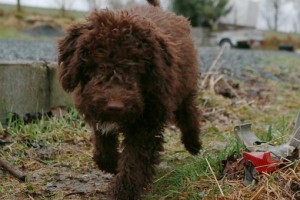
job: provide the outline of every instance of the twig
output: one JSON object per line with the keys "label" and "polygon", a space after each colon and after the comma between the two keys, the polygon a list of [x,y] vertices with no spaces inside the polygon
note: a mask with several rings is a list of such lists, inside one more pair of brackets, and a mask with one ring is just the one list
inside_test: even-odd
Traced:
{"label": "twig", "polygon": [[36,159],[38,158],[34,159],[35,160],[45,165],[46,165],[50,164],[40,159]]}
{"label": "twig", "polygon": [[291,163],[285,166],[280,169],[281,170],[288,168],[293,165],[295,164],[295,162],[291,162]]}
{"label": "twig", "polygon": [[222,112],[226,109],[219,108],[221,109],[214,109],[213,111],[209,112],[204,112],[202,115],[205,117],[207,117],[211,115],[217,113]]}
{"label": "twig", "polygon": [[299,113],[298,113],[294,128],[293,138],[291,139],[289,143],[291,144],[289,145],[296,147],[296,148],[300,148],[300,110]]}
{"label": "twig", "polygon": [[155,183],[166,177],[175,171],[176,170],[171,170],[171,171],[162,176],[154,181],[154,183]]}
{"label": "twig", "polygon": [[215,81],[214,77],[211,77],[210,80],[209,84],[210,86],[210,90],[215,93],[215,85],[221,80],[223,80],[223,75],[220,75]]}
{"label": "twig", "polygon": [[31,200],[35,200],[33,197],[28,194],[28,196]]}
{"label": "twig", "polygon": [[75,195],[83,195],[86,193],[84,192],[72,192],[67,194],[62,198],[65,199],[67,197]]}
{"label": "twig", "polygon": [[212,78],[211,76],[210,83],[210,87],[213,92],[216,90],[214,88],[215,86],[218,82],[222,81],[233,94],[233,95],[239,99],[241,99],[241,98],[237,92],[235,90],[228,82],[228,81],[225,80],[223,75],[221,75],[214,80],[213,76]]}
{"label": "twig", "polygon": [[298,182],[300,182],[300,178],[299,180],[297,173],[292,169],[290,169],[290,170],[292,174],[294,179],[297,179]]}
{"label": "twig", "polygon": [[227,86],[233,93],[238,99],[242,99],[241,98],[231,85],[226,81],[224,79],[224,82]]}
{"label": "twig", "polygon": [[1,166],[9,172],[14,176],[20,180],[21,181],[25,181],[26,177],[26,175],[22,174],[24,173],[19,170],[13,167],[9,162],[5,160],[1,157],[0,158],[0,166]]}
{"label": "twig", "polygon": [[265,186],[262,186],[254,195],[250,200],[255,200],[262,192],[264,190]]}
{"label": "twig", "polygon": [[216,58],[213,62],[205,76],[203,81],[201,85],[202,89],[204,87],[207,81],[207,80],[211,74],[213,70],[216,66],[218,62],[223,54],[225,49],[226,48],[222,47],[219,52]]}
{"label": "twig", "polygon": [[203,72],[205,73],[201,73],[201,75],[209,75],[207,76],[214,75],[219,75],[219,73],[217,72]]}
{"label": "twig", "polygon": [[294,132],[292,137],[291,135],[290,145],[295,147],[298,148],[300,147],[300,125]]}
{"label": "twig", "polygon": [[215,89],[214,89],[216,84],[221,80],[225,81],[223,79],[223,75],[219,75],[219,76],[215,81],[213,76],[212,78],[211,76],[210,81],[210,85],[211,91],[215,93]]}
{"label": "twig", "polygon": [[220,80],[224,79],[224,77],[225,76],[221,75],[215,80],[214,81],[213,85],[215,86]]}
{"label": "twig", "polygon": [[217,184],[222,196],[224,196],[224,194],[222,190],[220,185],[219,184],[217,179],[214,173],[208,160],[207,159],[206,157],[206,161],[214,178]]}

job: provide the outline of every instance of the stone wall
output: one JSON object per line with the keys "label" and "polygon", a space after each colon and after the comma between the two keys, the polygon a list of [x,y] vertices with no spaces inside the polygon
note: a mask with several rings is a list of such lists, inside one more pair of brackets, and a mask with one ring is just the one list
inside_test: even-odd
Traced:
{"label": "stone wall", "polygon": [[64,92],[58,82],[56,75],[56,63],[28,62],[1,62],[0,65],[0,121],[3,122],[10,112],[15,112],[22,115],[22,114],[30,112],[46,112],[52,107],[60,105],[65,105],[69,106],[72,105],[70,95]]}

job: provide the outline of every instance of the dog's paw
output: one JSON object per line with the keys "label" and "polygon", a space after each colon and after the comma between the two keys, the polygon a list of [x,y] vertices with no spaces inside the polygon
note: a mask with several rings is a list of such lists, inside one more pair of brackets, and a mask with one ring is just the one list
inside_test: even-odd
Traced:
{"label": "dog's paw", "polygon": [[116,174],[117,172],[117,159],[115,158],[111,158],[103,157],[99,155],[94,155],[93,159],[94,159],[95,162],[99,169],[112,174]]}
{"label": "dog's paw", "polygon": [[188,152],[192,154],[193,155],[194,155],[198,154],[200,150],[202,147],[202,143],[199,141],[195,141],[197,140],[193,141],[185,142],[184,145]]}

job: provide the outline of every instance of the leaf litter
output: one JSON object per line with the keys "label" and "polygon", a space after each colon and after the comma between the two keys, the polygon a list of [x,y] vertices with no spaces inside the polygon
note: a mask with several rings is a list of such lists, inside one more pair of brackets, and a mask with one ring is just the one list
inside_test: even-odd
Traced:
{"label": "leaf litter", "polygon": [[[292,134],[291,125],[295,122],[291,115],[300,109],[300,105],[298,99],[300,94],[296,86],[295,88],[295,76],[299,85],[300,79],[299,73],[300,59],[293,63],[287,67],[286,71],[290,70],[289,73],[284,74],[287,81],[289,76],[293,77],[292,82],[279,82],[267,80],[256,74],[252,78],[248,76],[247,81],[238,80],[232,76],[221,74],[220,71],[208,71],[207,75],[202,81],[201,85],[203,89],[203,97],[206,98],[204,102],[204,124],[211,122],[215,123],[217,132],[221,130],[225,131],[234,132],[219,124],[227,123],[235,125],[251,121],[256,123],[254,124],[259,127],[259,132],[263,132],[265,124],[281,117],[278,115],[288,115],[291,121],[289,129]],[[241,154],[236,152],[222,161],[223,165],[223,171],[220,175],[220,180],[222,183],[222,187],[229,191],[228,195],[207,195],[205,199],[289,199],[300,199],[300,160],[299,151],[297,148],[293,155],[280,161],[280,167],[275,171],[271,173],[259,173],[256,169],[252,162],[246,160]],[[290,136],[281,132],[279,135],[281,142],[288,141]],[[272,137],[276,134],[271,130],[269,130]],[[244,147],[237,151],[245,151]],[[214,122],[219,119],[218,123]],[[264,132],[260,134],[266,135]],[[232,75],[233,73],[226,73]]]}

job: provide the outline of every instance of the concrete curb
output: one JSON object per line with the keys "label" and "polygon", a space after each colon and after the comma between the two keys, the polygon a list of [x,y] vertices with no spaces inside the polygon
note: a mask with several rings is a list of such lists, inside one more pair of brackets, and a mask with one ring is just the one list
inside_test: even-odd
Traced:
{"label": "concrete curb", "polygon": [[10,112],[15,112],[22,115],[22,114],[32,112],[47,112],[52,106],[65,105],[69,106],[72,105],[71,99],[71,95],[64,92],[60,85],[56,76],[56,63],[33,62],[29,61],[20,62],[0,61],[0,121],[3,122]]}

